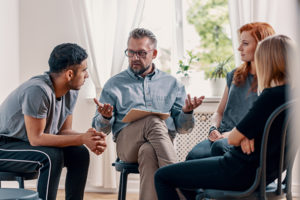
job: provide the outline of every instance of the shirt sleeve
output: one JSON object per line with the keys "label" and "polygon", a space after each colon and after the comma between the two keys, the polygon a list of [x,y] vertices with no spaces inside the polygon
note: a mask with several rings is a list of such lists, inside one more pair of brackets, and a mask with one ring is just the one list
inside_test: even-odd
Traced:
{"label": "shirt sleeve", "polygon": [[249,139],[252,139],[257,137],[263,133],[264,127],[267,120],[270,115],[274,109],[273,110],[272,101],[272,95],[266,90],[264,90],[262,94],[258,97],[257,101],[253,104],[253,106],[246,115],[240,122],[236,127],[241,133]]}
{"label": "shirt sleeve", "polygon": [[[93,127],[98,131],[101,131],[105,133],[105,134],[109,134],[111,132],[112,126],[115,120],[114,114],[116,113],[114,111],[111,119],[105,119],[97,110],[93,119],[92,126]],[[106,91],[105,86],[100,97],[99,102],[103,103],[107,103],[113,106],[115,111],[115,104],[111,95]]]}
{"label": "shirt sleeve", "polygon": [[194,118],[193,113],[191,113],[187,114],[182,111],[182,107],[184,106],[186,95],[185,89],[183,85],[179,84],[176,99],[171,109],[171,115],[174,120],[175,125],[177,133],[190,133],[192,130],[194,126]]}
{"label": "shirt sleeve", "polygon": [[21,101],[22,111],[23,114],[26,115],[36,118],[46,118],[47,116],[48,109],[50,104],[50,100],[47,96],[46,94],[40,87],[36,86],[32,86],[32,87],[26,89],[26,91],[24,91],[23,98]]}

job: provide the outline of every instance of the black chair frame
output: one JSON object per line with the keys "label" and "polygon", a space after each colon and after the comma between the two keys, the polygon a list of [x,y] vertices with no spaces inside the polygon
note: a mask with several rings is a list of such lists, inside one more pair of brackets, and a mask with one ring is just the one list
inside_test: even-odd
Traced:
{"label": "black chair frame", "polygon": [[19,189],[20,188],[24,189],[24,180],[30,180],[37,179],[39,172],[26,173],[16,172],[7,172],[1,171],[0,174],[0,189],[1,187],[1,181],[17,181],[19,185]]}
{"label": "black chair frame", "polygon": [[122,161],[121,161],[118,157],[114,163],[112,163],[112,166],[114,166],[116,170],[120,172],[120,179],[118,196],[118,200],[126,200],[127,178],[129,176],[127,175],[131,173],[138,174],[139,172],[138,167],[139,167],[138,163],[129,163]]}

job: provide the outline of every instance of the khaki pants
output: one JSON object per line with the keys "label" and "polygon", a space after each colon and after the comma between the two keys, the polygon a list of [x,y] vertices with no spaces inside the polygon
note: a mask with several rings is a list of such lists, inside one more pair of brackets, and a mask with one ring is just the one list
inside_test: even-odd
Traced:
{"label": "khaki pants", "polygon": [[156,200],[157,197],[154,185],[154,174],[158,168],[170,164],[175,163],[177,159],[174,147],[171,139],[168,133],[167,127],[164,121],[159,118],[155,116],[149,116],[144,118],[130,124],[121,131],[118,136],[116,141],[118,157],[122,160],[126,162],[139,162],[140,182],[140,191],[139,200]]}

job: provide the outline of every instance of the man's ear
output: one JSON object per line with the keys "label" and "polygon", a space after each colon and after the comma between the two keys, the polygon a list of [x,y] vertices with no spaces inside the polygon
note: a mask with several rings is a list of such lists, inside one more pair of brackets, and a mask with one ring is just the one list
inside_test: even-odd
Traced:
{"label": "man's ear", "polygon": [[74,71],[72,69],[68,69],[67,71],[66,69],[65,76],[68,81],[72,80],[72,79],[74,76]]}
{"label": "man's ear", "polygon": [[157,56],[157,49],[154,49],[153,52],[152,59],[155,59]]}

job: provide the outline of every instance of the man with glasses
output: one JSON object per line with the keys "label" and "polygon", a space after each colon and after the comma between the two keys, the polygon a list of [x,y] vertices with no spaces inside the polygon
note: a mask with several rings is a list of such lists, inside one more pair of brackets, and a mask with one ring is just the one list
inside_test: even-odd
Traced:
{"label": "man with glasses", "polygon": [[[201,104],[204,97],[194,97],[192,100],[189,94],[186,99],[186,93],[183,85],[170,75],[157,69],[152,61],[157,57],[157,41],[155,36],[151,31],[141,28],[137,28],[130,33],[125,54],[128,57],[129,65],[128,69],[111,78],[105,85],[101,94],[100,100],[95,99],[95,102],[98,106],[96,114],[93,120],[93,127],[108,134],[112,130],[117,149],[118,157],[123,161],[131,163],[139,162],[140,182],[140,200],[153,200],[157,199],[154,185],[154,173],[160,167],[170,164],[175,163],[177,159],[173,144],[173,140],[177,132],[182,133],[190,133],[194,125],[193,110]],[[148,116],[130,123],[123,123],[122,119],[132,108],[136,108],[144,110],[153,110],[164,113],[170,113],[170,117],[165,120],[153,115]]]}

